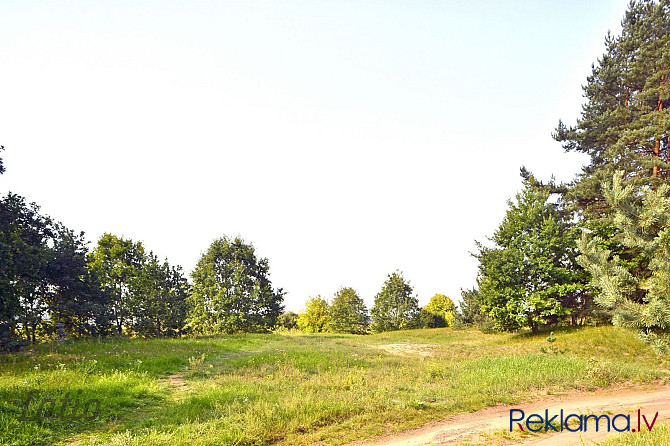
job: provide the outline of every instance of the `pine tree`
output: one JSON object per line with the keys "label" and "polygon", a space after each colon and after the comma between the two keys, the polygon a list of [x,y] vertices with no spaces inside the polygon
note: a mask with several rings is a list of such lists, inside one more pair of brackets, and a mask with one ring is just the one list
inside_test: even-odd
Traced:
{"label": "pine tree", "polygon": [[106,334],[110,328],[110,321],[111,317],[109,295],[102,290],[99,282],[94,274],[88,269],[87,261],[88,249],[83,232],[77,233],[57,223],[54,228],[53,246],[47,268],[48,287],[45,287],[45,299],[49,315],[47,331],[53,336],[62,337]]}
{"label": "pine tree", "polygon": [[[670,169],[668,145],[668,135],[670,128],[670,79],[670,0],[643,0],[630,3],[622,22],[622,33],[618,36],[607,35],[605,42],[606,51],[592,68],[592,72],[583,88],[586,101],[576,126],[569,128],[560,121],[553,138],[563,143],[564,150],[581,152],[590,156],[590,162],[563,196],[569,208],[581,218],[580,226],[592,231],[592,237],[600,239],[599,246],[617,258],[618,267],[627,269],[631,275],[650,274],[647,255],[639,246],[623,243],[614,219],[614,211],[602,185],[611,182],[615,172],[623,172],[619,180],[622,187],[631,186],[635,191],[645,186],[656,188],[670,183]],[[599,319],[606,319],[612,314],[608,310],[599,313],[586,299],[583,311]]]}
{"label": "pine tree", "polygon": [[655,190],[649,187],[636,188],[624,181],[624,172],[618,172],[611,182],[604,183],[603,190],[607,202],[615,210],[614,225],[621,232],[624,246],[639,250],[648,268],[632,271],[622,264],[620,257],[604,247],[603,239],[597,236],[588,237],[584,234],[579,245],[582,254],[577,260],[592,273],[592,284],[601,292],[595,299],[601,306],[614,311],[613,324],[636,329],[640,337],[652,345],[658,353],[666,353],[670,344],[670,197],[670,185],[662,184]]}
{"label": "pine tree", "polygon": [[470,289],[461,289],[461,302],[455,316],[455,323],[458,325],[473,325],[482,322],[483,318],[479,301],[479,291],[475,288]]}
{"label": "pine tree", "polygon": [[[0,156],[0,175],[5,173],[5,169],[2,158]],[[0,152],[1,152],[5,149],[4,146],[0,145]]]}
{"label": "pine tree", "polygon": [[587,101],[575,127],[568,128],[560,121],[553,138],[563,143],[565,150],[587,153],[591,160],[565,197],[575,210],[584,212],[587,218],[606,218],[601,224],[609,225],[610,210],[601,188],[602,181],[610,181],[615,171],[624,171],[624,181],[637,187],[646,184],[656,187],[669,181],[668,146],[668,135],[670,127],[670,79],[670,0],[644,0],[631,3],[622,22],[622,33],[619,37],[607,36],[605,53],[593,67],[584,90]]}

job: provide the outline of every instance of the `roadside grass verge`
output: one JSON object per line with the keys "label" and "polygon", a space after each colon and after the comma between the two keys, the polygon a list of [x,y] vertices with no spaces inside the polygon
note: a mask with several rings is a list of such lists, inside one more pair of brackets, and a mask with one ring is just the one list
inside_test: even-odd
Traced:
{"label": "roadside grass verge", "polygon": [[657,424],[651,431],[642,430],[642,432],[636,433],[626,433],[598,444],[601,446],[667,446],[670,438],[670,423],[666,422],[666,423]]}
{"label": "roadside grass verge", "polygon": [[[541,354],[540,347],[546,344],[546,334],[483,334],[476,331],[444,329],[403,331],[364,336],[351,335],[257,334],[166,340],[111,340],[39,345],[27,352],[0,356],[0,444],[31,445],[69,444],[86,445],[110,445],[335,444],[415,427],[431,420],[500,403],[511,404],[543,395],[575,389],[591,390],[621,383],[647,383],[668,378],[666,366],[629,331],[611,326],[556,331],[556,345],[564,354]],[[100,415],[92,422],[59,418],[19,421],[29,391],[38,390],[40,398],[61,399],[67,392],[85,402],[93,398],[100,400]],[[184,387],[172,385],[167,376],[178,374]]]}

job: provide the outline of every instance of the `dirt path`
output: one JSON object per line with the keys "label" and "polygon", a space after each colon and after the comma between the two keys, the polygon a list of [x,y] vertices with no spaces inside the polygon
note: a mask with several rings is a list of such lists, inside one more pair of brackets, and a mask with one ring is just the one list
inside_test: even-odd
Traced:
{"label": "dirt path", "polygon": [[[554,398],[547,397],[536,401],[514,405],[501,405],[487,408],[471,413],[454,416],[447,420],[393,436],[378,439],[359,445],[392,446],[448,445],[456,445],[462,442],[475,440],[483,434],[498,431],[509,430],[509,422],[510,409],[516,408],[524,411],[527,417],[532,413],[544,413],[545,409],[549,409],[550,417],[564,409],[565,414],[574,413],[583,414],[594,413],[598,415],[606,413],[612,416],[619,413],[635,412],[631,417],[631,428],[637,427],[637,410],[641,409],[643,414],[647,414],[650,423],[654,413],[659,412],[656,424],[670,419],[670,387],[662,387],[651,390],[629,389],[613,389],[600,391],[596,393],[583,393]],[[563,432],[542,434],[510,442],[510,444],[541,446],[572,445],[587,445],[602,441],[616,432],[608,433],[605,427],[596,433],[590,426],[587,432]],[[642,421],[643,429],[647,429]]]}

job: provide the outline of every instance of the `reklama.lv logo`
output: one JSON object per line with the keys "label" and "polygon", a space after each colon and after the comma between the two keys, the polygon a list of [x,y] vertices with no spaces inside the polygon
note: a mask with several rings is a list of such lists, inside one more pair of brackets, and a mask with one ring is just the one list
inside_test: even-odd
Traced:
{"label": "reklama.lv logo", "polygon": [[637,419],[633,418],[633,426],[631,430],[631,414],[618,414],[612,416],[605,414],[599,416],[594,414],[586,415],[572,413],[565,416],[563,409],[557,414],[550,418],[548,409],[545,410],[544,418],[541,414],[531,414],[526,419],[524,410],[518,409],[510,409],[510,432],[513,431],[515,421],[521,431],[527,430],[533,432],[548,431],[559,432],[563,432],[564,429],[570,432],[586,432],[589,425],[589,421],[593,419],[592,427],[595,426],[596,433],[601,426],[601,421],[606,422],[607,432],[613,430],[617,432],[640,432],[643,421],[647,429],[651,431],[658,417],[658,411],[654,416],[650,424],[645,414],[644,416],[639,408],[636,415]]}

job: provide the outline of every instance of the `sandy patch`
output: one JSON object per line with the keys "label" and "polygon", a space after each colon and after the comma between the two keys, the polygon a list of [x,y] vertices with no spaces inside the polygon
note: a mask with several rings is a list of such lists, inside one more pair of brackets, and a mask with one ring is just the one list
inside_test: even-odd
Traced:
{"label": "sandy patch", "polygon": [[434,354],[435,344],[421,344],[399,343],[394,344],[370,345],[371,348],[379,349],[391,354],[400,355],[409,355],[430,356]]}
{"label": "sandy patch", "polygon": [[188,388],[187,384],[185,383],[184,378],[182,374],[171,374],[173,375],[169,375],[167,381],[169,385],[179,390],[187,390]]}
{"label": "sandy patch", "polygon": [[[569,396],[544,398],[530,402],[513,405],[501,405],[490,407],[471,413],[458,415],[441,422],[391,436],[365,442],[354,443],[360,445],[394,446],[455,445],[468,441],[482,441],[482,436],[496,431],[509,430],[509,420],[510,408],[522,409],[526,414],[543,412],[547,408],[552,415],[563,409],[567,413],[587,414],[622,413],[631,413],[641,409],[643,413],[653,415],[658,412],[657,424],[670,419],[670,387],[663,387],[655,390],[625,389],[612,389],[586,394],[574,394]],[[605,428],[598,431],[546,433],[508,443],[519,445],[545,446],[572,445],[593,445],[606,439],[615,432],[608,433]]]}

